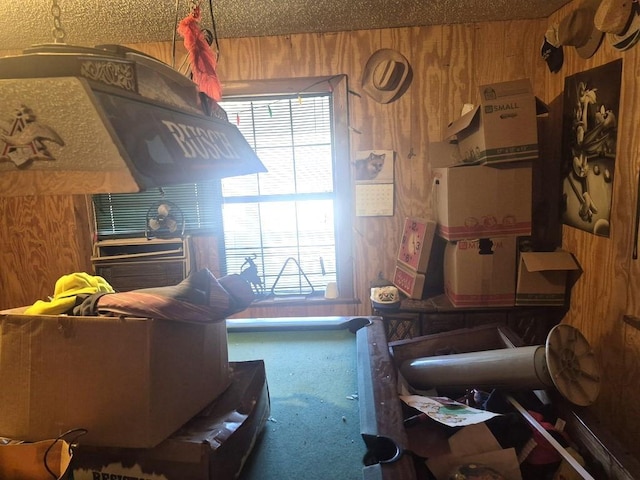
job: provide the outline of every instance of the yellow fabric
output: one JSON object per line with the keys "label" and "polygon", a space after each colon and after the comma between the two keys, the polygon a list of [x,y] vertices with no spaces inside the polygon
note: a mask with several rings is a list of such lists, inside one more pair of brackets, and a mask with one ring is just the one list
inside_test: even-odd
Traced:
{"label": "yellow fabric", "polygon": [[61,314],[66,312],[74,307],[77,295],[82,294],[107,293],[114,293],[114,289],[111,286],[103,277],[90,275],[84,272],[77,272],[60,277],[56,282],[54,290],[54,296],[48,301],[38,300],[31,306],[25,310],[24,314],[37,315],[45,314],[50,315]]}

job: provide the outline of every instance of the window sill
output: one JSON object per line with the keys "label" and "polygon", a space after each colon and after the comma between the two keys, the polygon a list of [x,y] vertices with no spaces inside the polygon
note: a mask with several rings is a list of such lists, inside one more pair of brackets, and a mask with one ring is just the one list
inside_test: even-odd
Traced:
{"label": "window sill", "polygon": [[323,317],[286,317],[226,319],[227,332],[259,332],[309,330],[338,330],[349,329],[353,334],[363,326],[371,324],[371,317],[347,316],[327,316]]}

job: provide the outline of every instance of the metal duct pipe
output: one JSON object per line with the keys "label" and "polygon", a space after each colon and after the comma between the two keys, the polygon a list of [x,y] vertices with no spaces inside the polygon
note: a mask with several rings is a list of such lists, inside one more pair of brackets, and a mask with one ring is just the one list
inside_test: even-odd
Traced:
{"label": "metal duct pipe", "polygon": [[569,325],[561,324],[550,330],[544,346],[521,347],[419,358],[405,361],[400,367],[400,372],[411,385],[420,389],[452,387],[517,389],[542,389],[554,386],[565,398],[576,405],[587,406],[593,403],[599,394],[600,386],[600,371],[599,364],[587,340],[576,328]]}
{"label": "metal duct pipe", "polygon": [[554,385],[546,364],[544,346],[531,346],[529,347],[509,348],[494,350],[420,358],[406,361],[401,366],[401,373],[410,384],[420,389],[428,389],[436,387],[458,387],[528,389],[541,389],[550,387]]}

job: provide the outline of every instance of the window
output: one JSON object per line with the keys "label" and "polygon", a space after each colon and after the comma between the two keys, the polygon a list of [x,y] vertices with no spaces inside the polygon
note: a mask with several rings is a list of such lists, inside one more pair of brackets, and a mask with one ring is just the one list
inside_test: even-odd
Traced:
{"label": "window", "polygon": [[184,214],[187,233],[213,232],[221,237],[221,272],[239,273],[255,264],[260,285],[265,295],[297,295],[322,294],[327,283],[336,280],[341,298],[353,298],[350,213],[351,207],[346,76],[230,83],[225,85],[224,98],[221,104],[265,165],[269,172],[224,179],[220,182],[163,188],[163,196],[159,191],[140,194],[94,195],[99,238],[144,235],[144,222],[149,206],[162,197],[179,205]]}

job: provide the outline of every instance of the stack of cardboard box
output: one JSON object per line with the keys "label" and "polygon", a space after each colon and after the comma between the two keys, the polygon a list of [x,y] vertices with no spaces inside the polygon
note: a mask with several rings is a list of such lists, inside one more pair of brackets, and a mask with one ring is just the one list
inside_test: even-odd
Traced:
{"label": "stack of cardboard box", "polygon": [[439,235],[447,241],[444,256],[444,281],[445,291],[452,304],[457,307],[532,305],[563,305],[567,271],[580,269],[569,252],[531,252],[520,256],[522,239],[532,234],[532,167],[539,155],[538,142],[537,114],[546,109],[533,95],[529,79],[480,86],[480,102],[449,126],[445,141],[431,146],[430,159],[434,169],[434,191]]}
{"label": "stack of cardboard box", "polygon": [[[76,450],[73,461],[84,476],[77,472],[75,478],[151,478],[166,472],[189,468],[198,474],[171,477],[192,480],[236,478],[269,414],[270,406],[263,362],[229,362],[226,320],[201,324],[145,318],[53,315],[24,315],[25,307],[0,311],[0,382],[5,388],[0,389],[0,436],[25,441],[53,440],[68,430],[86,429],[87,433],[79,439],[80,449]],[[231,421],[235,422],[232,430],[213,435]],[[224,454],[230,449],[238,451],[239,455]],[[236,409],[243,414],[232,417]]]}
{"label": "stack of cardboard box", "polygon": [[405,220],[396,261],[396,265],[393,277],[393,283],[398,289],[410,298],[417,299],[442,293],[442,256],[444,249],[444,243],[436,235],[437,225],[435,221],[408,217]]}

